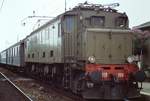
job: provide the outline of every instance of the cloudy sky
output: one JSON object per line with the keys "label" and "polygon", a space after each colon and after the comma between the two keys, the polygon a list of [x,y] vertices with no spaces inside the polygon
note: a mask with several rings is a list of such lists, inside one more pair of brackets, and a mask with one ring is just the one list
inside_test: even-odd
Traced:
{"label": "cloudy sky", "polygon": [[[0,51],[1,51],[20,40],[26,36],[30,34],[29,33],[33,31],[33,30],[36,25],[37,20],[42,18],[31,18],[25,19],[29,16],[34,16],[32,15],[41,16],[47,16],[54,17],[64,12],[65,4],[65,0],[4,0],[3,6],[1,6],[3,0],[0,0],[0,7],[1,5],[0,14]],[[82,3],[86,1],[87,1],[90,3],[105,4],[116,3],[120,3],[120,6],[115,9],[117,9],[121,12],[126,12],[126,13],[129,17],[130,24],[130,28],[132,28],[132,27],[148,21],[150,21],[150,15],[149,11],[150,9],[150,5],[149,7],[150,1],[148,0],[66,0],[67,2],[67,9],[72,8],[78,4],[78,3]],[[33,12],[33,11],[35,11],[34,15]],[[25,25],[22,24],[25,23]],[[42,20],[45,21],[47,20]]]}

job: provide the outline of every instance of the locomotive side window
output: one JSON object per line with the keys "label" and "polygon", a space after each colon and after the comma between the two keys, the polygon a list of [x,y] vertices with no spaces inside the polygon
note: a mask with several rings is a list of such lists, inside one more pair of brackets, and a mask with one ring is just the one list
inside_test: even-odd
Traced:
{"label": "locomotive side window", "polygon": [[43,58],[45,58],[45,52],[43,52]]}
{"label": "locomotive side window", "polygon": [[119,27],[126,27],[127,21],[127,17],[118,17],[116,20],[116,26]]}
{"label": "locomotive side window", "polygon": [[50,52],[50,57],[53,57],[54,55],[54,51],[52,49]]}
{"label": "locomotive side window", "polygon": [[28,58],[30,58],[30,54],[28,54]]}
{"label": "locomotive side window", "polygon": [[103,16],[92,16],[91,19],[91,25],[94,27],[103,27],[105,22],[105,17]]}
{"label": "locomotive side window", "polygon": [[32,55],[32,58],[34,58],[34,52]]}

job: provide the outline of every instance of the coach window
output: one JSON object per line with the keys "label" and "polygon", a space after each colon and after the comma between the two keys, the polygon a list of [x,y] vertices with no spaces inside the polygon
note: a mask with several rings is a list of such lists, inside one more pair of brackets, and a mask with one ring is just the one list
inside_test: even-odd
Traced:
{"label": "coach window", "polygon": [[13,55],[13,51],[11,47],[11,58]]}
{"label": "coach window", "polygon": [[39,43],[43,44],[43,40],[42,31],[40,32],[41,42]]}
{"label": "coach window", "polygon": [[14,48],[12,48],[12,58],[14,55]]}
{"label": "coach window", "polygon": [[18,56],[18,47],[16,47],[16,56]]}
{"label": "coach window", "polygon": [[9,59],[9,63],[10,61],[10,48],[8,52],[9,52],[9,58],[8,56]]}
{"label": "coach window", "polygon": [[14,55],[14,49],[12,47],[12,58]]}
{"label": "coach window", "polygon": [[58,23],[58,37],[62,36],[61,35],[61,23]]}
{"label": "coach window", "polygon": [[41,45],[41,33],[39,32],[37,33],[38,37],[38,41],[37,39],[39,45],[40,43]]}
{"label": "coach window", "polygon": [[18,47],[18,55],[20,55],[20,47]]}
{"label": "coach window", "polygon": [[15,47],[14,49],[14,57],[15,55]]}
{"label": "coach window", "polygon": [[17,56],[19,56],[19,47],[17,47]]}
{"label": "coach window", "polygon": [[48,39],[48,28],[45,29],[45,32],[46,36],[45,34],[46,45],[48,42],[47,43]]}
{"label": "coach window", "polygon": [[17,49],[15,46],[14,50],[15,48],[15,53],[14,53],[16,57]]}
{"label": "coach window", "polygon": [[54,51],[52,49],[50,52],[50,57],[53,57],[54,55]]}
{"label": "coach window", "polygon": [[43,44],[46,44],[46,33],[45,32],[47,31],[43,30]]}
{"label": "coach window", "polygon": [[18,47],[16,47],[16,56],[18,56]]}
{"label": "coach window", "polygon": [[92,16],[91,19],[91,25],[94,27],[103,27],[105,22],[105,17],[103,16]]}
{"label": "coach window", "polygon": [[47,28],[48,37],[48,41],[50,37],[50,28]]}

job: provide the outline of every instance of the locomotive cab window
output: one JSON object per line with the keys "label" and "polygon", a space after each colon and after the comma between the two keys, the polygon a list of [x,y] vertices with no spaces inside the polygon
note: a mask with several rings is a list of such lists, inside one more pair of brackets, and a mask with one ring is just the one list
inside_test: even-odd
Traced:
{"label": "locomotive cab window", "polygon": [[124,27],[122,28],[126,27],[127,23],[127,19],[129,18],[125,17],[118,17],[116,20],[116,27],[119,27],[121,28]]}
{"label": "locomotive cab window", "polygon": [[90,27],[91,23],[89,16],[88,18],[85,18],[84,25],[88,27],[89,25]]}
{"label": "locomotive cab window", "polygon": [[30,54],[28,54],[28,58],[30,58]]}
{"label": "locomotive cab window", "polygon": [[91,25],[94,27],[103,27],[105,22],[105,17],[103,16],[92,16],[91,19]]}

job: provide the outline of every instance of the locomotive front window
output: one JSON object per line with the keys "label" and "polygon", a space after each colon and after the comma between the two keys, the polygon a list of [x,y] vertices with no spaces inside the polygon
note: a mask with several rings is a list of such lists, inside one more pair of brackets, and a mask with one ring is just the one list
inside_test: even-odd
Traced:
{"label": "locomotive front window", "polygon": [[127,17],[118,17],[116,20],[116,26],[122,28],[122,27],[126,27],[127,21]]}
{"label": "locomotive front window", "polygon": [[91,25],[94,27],[103,27],[105,22],[105,17],[103,16],[92,16],[91,19]]}

